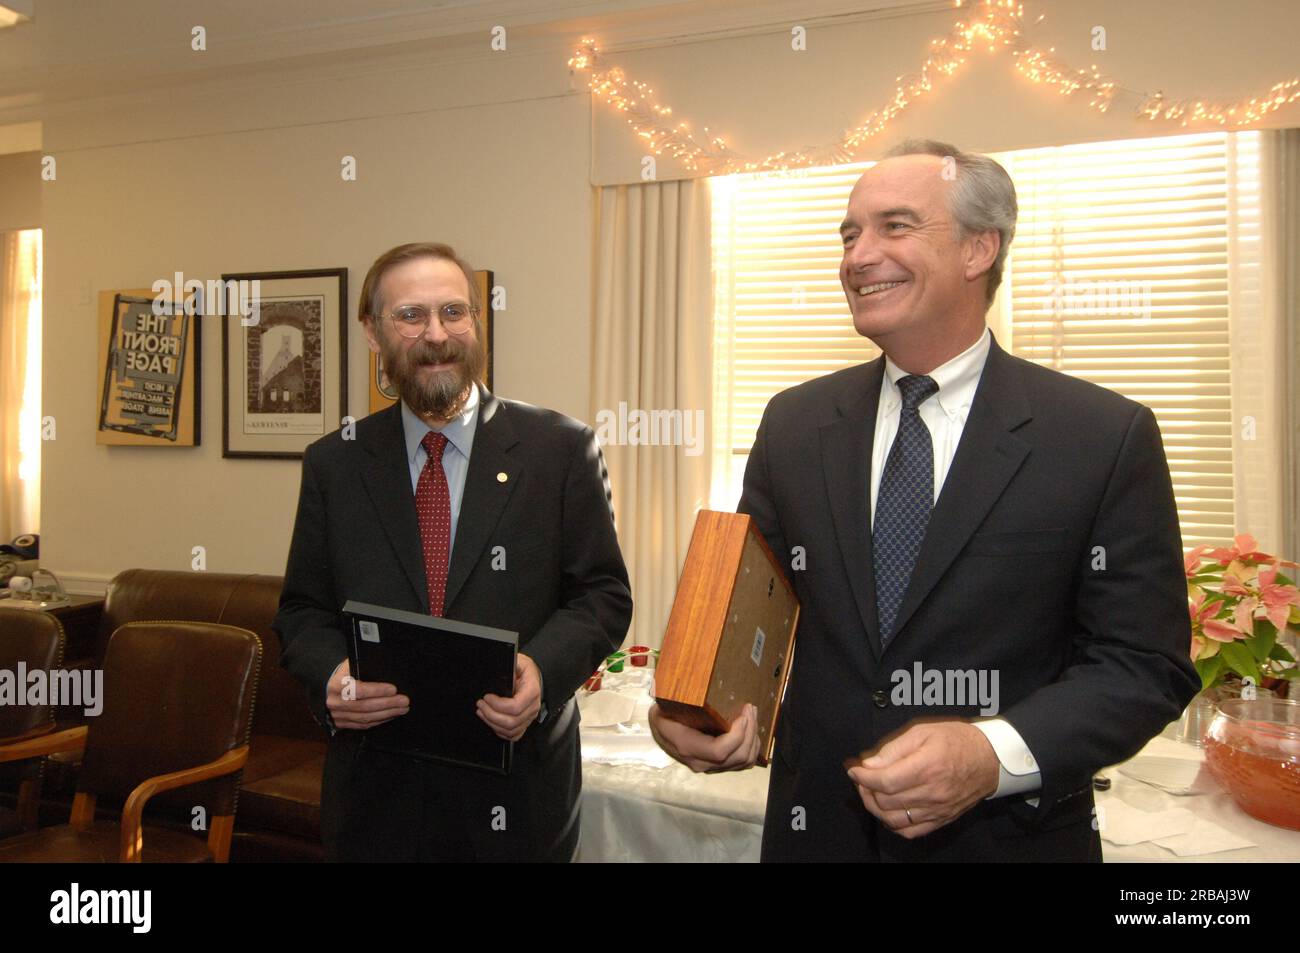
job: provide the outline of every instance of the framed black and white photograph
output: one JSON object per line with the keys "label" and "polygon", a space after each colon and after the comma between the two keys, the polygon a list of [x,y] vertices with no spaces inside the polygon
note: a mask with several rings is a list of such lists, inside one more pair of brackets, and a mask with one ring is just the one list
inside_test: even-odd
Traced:
{"label": "framed black and white photograph", "polygon": [[223,323],[223,457],[300,458],[308,444],[339,427],[347,411],[347,269],[231,274],[222,275],[226,298]]}

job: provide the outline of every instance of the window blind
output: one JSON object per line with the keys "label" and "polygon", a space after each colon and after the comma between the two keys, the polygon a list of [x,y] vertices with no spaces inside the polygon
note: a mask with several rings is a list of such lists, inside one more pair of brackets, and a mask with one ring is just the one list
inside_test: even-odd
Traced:
{"label": "window blind", "polygon": [[1221,133],[1087,144],[1023,151],[1000,156],[1017,185],[1021,211],[1002,305],[1010,309],[1013,350],[1019,356],[1099,384],[1151,407],[1159,422],[1170,467],[1186,546],[1230,541],[1234,532],[1232,433],[1229,368],[1229,268],[1234,248],[1259,240],[1258,134]]}
{"label": "window blind", "polygon": [[[1162,428],[1186,546],[1229,541],[1233,532],[1232,426],[1229,389],[1228,278],[1233,249],[1259,244],[1258,134],[1213,133],[1027,150],[997,155],[1016,181],[1021,213],[998,300],[1016,355],[1099,384],[1152,407]],[[713,505],[730,508],[738,498],[743,466],[767,400],[784,388],[877,357],[878,349],[854,331],[837,275],[842,250],[837,232],[853,184],[870,163],[778,174],[738,175],[712,179],[716,342],[715,413],[723,439]]]}

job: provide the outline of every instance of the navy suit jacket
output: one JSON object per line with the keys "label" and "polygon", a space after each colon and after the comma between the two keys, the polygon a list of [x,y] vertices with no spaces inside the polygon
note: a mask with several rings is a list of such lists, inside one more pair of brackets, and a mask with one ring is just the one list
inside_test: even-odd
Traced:
{"label": "navy suit jacket", "polygon": [[[746,470],[740,510],[751,515],[787,571],[803,607],[797,647],[777,736],[764,832],[764,860],[1099,860],[1100,852],[1090,780],[1097,770],[1131,756],[1180,712],[1200,686],[1189,657],[1190,634],[1178,517],[1160,434],[1152,411],[1111,391],[1008,355],[993,342],[952,464],[936,504],[890,643],[883,651],[879,640],[868,511],[872,444],[885,358],[797,386],[773,397],[765,412]],[[842,764],[920,717],[979,717],[978,704],[899,704],[894,672],[914,672],[917,662],[926,670],[998,673],[1000,715],[1021,734],[1042,771],[1037,809],[1017,795],[982,802],[946,827],[912,841],[891,832],[866,811]]]}

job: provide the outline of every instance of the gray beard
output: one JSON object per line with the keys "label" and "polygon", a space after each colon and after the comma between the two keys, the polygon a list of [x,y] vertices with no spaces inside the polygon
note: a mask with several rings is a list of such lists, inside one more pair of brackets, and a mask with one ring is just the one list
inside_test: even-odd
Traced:
{"label": "gray beard", "polygon": [[421,383],[419,365],[407,364],[410,352],[404,353],[388,345],[387,341],[381,340],[381,355],[387,376],[403,401],[417,415],[448,421],[459,412],[469,395],[469,389],[481,375],[484,367],[485,355],[478,341],[478,325],[474,337],[446,356],[455,363],[451,369],[443,370],[429,376],[427,383]]}
{"label": "gray beard", "polygon": [[[421,386],[417,376],[418,372],[408,375],[403,374],[394,382],[402,399],[412,411],[421,416],[430,416],[443,420],[448,420],[457,414],[468,397],[469,389],[473,384],[473,378],[465,364],[461,363],[451,370],[443,371],[431,376],[426,386]],[[390,370],[389,377],[394,379]]]}

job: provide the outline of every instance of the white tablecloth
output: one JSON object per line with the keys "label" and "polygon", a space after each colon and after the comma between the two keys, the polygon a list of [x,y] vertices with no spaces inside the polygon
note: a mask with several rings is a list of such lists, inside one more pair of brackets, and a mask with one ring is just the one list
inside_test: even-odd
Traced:
{"label": "white tablecloth", "polygon": [[[1198,821],[1208,821],[1253,842],[1255,847],[1182,857],[1152,842],[1118,846],[1103,840],[1103,854],[1105,862],[1300,862],[1300,832],[1280,828],[1254,819],[1238,808],[1227,793],[1214,784],[1212,793],[1179,796],[1166,793],[1145,783],[1123,776],[1116,767],[1102,772],[1113,783],[1109,791],[1097,793],[1096,802],[1103,813],[1108,802],[1117,799],[1134,808],[1151,813],[1178,807],[1190,810]],[[1203,764],[1204,756],[1200,749],[1158,736],[1146,745],[1138,756],[1186,759]]]}
{"label": "white tablecloth", "polygon": [[[644,670],[606,678],[606,689],[626,695],[634,712],[622,726],[582,726],[583,776],[582,830],[579,857],[583,862],[638,861],[673,862],[757,862],[759,855],[769,773],[766,767],[719,774],[697,774],[675,761],[665,767],[648,767],[660,753],[649,735],[645,716],[650,703],[648,674]],[[1178,797],[1121,774],[1116,766],[1101,772],[1113,782],[1110,790],[1095,795],[1103,820],[1106,804],[1116,798],[1132,808],[1152,812],[1173,808],[1188,808],[1199,821],[1209,821],[1253,842],[1255,847],[1184,857],[1150,842],[1118,847],[1103,839],[1103,855],[1106,862],[1219,862],[1300,861],[1300,834],[1254,820],[1239,809],[1224,791]],[[1194,747],[1157,736],[1138,755],[1204,761],[1202,752]]]}
{"label": "white tablecloth", "polygon": [[651,672],[631,668],[623,674],[606,675],[600,694],[622,694],[630,714],[620,726],[595,726],[587,699],[580,695],[579,702],[584,711],[582,724],[583,772],[582,828],[579,857],[582,862],[758,862],[769,773],[765,767],[717,774],[698,774],[664,756],[649,734],[647,713],[652,700]]}
{"label": "white tablecloth", "polygon": [[678,763],[663,769],[626,765],[584,764],[581,843],[579,859],[584,862],[758,862],[769,773],[765,767],[714,775],[696,774]]}

